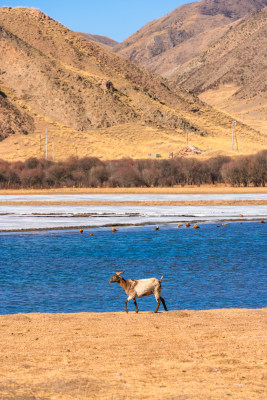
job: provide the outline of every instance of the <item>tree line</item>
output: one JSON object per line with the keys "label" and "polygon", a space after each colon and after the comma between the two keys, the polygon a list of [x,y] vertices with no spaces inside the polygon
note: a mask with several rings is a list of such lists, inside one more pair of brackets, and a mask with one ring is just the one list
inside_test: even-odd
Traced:
{"label": "tree line", "polygon": [[0,189],[37,188],[88,187],[159,187],[181,185],[196,185],[222,183],[229,184],[233,186],[265,186],[267,177],[267,150],[263,150],[255,154],[233,158],[224,156],[220,156],[201,161],[194,158],[176,158],[165,160],[138,159],[140,160],[126,159],[103,161],[94,157],[87,157],[81,158],[71,157],[63,161],[56,162],[44,159],[30,158],[25,161],[8,162],[0,159]]}

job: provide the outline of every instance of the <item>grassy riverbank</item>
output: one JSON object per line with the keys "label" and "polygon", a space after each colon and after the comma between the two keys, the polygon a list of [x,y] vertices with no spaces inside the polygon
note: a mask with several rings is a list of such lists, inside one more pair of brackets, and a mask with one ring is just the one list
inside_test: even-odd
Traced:
{"label": "grassy riverbank", "polygon": [[242,309],[224,309],[205,311],[180,311],[162,312],[158,314],[148,313],[120,313],[40,314],[24,314],[0,316],[0,399],[6,399],[147,399],[211,399],[264,399],[266,393],[267,309],[252,310]]}

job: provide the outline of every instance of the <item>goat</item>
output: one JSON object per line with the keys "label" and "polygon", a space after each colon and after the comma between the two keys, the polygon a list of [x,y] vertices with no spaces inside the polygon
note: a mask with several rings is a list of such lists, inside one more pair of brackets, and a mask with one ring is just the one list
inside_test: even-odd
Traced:
{"label": "goat", "polygon": [[137,297],[141,297],[148,296],[154,294],[157,302],[157,306],[155,312],[157,314],[161,301],[166,312],[168,310],[164,300],[161,296],[161,283],[163,276],[161,277],[160,282],[157,278],[141,279],[142,280],[131,279],[125,280],[123,277],[119,276],[125,272],[125,271],[121,272],[117,272],[110,278],[109,283],[118,282],[125,291],[128,296],[127,300],[125,302],[125,310],[127,314],[128,312],[127,307],[127,303],[129,300],[133,300],[136,308],[136,313],[140,312],[139,311],[136,300]]}

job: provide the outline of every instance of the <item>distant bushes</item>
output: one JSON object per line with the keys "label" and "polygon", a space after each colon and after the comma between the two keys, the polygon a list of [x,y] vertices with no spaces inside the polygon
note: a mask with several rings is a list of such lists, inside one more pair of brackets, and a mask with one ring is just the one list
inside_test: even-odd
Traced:
{"label": "distant bushes", "polygon": [[193,185],[225,183],[235,186],[265,186],[267,178],[267,149],[254,155],[242,156],[233,159],[229,157],[218,157],[200,161],[195,158],[177,158],[166,160],[139,160],[125,159],[108,161],[104,162],[94,157],[87,157],[79,159],[75,157],[69,158],[65,161],[54,162],[42,159],[31,158],[23,162],[8,162],[0,160],[0,189],[13,188],[49,188],[72,187],[150,187],[183,185]]}

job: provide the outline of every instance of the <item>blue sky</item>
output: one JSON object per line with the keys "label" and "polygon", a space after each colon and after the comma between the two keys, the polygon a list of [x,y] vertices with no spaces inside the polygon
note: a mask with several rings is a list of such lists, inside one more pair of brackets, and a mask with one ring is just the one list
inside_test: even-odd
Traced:
{"label": "blue sky", "polygon": [[194,2],[196,0],[75,0],[0,0],[0,6],[10,6],[15,7],[20,6],[37,8],[49,15],[51,17],[73,30],[78,31],[95,34],[104,35],[120,42],[135,32],[148,22],[152,20],[163,16],[183,4]]}

